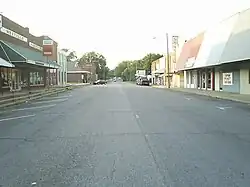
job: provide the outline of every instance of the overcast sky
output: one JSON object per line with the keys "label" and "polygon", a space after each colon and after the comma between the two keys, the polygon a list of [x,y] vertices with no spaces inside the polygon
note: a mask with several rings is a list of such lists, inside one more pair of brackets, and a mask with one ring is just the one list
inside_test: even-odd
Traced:
{"label": "overcast sky", "polygon": [[229,1],[223,0],[210,1],[200,0],[175,0],[171,1],[167,0],[68,0],[9,0],[1,2],[0,11],[6,16],[24,26],[29,27],[32,34],[39,35],[48,35],[58,42],[61,48],[69,48],[75,50],[80,55],[89,51],[96,51],[102,53],[107,59],[109,68],[114,68],[121,60],[129,60],[141,58],[147,53],[151,51],[161,53],[165,51],[166,47],[165,33],[167,32],[171,35],[181,34],[182,36],[189,37],[193,36],[204,29],[208,26],[221,20],[239,11],[250,7],[250,0],[233,0]]}

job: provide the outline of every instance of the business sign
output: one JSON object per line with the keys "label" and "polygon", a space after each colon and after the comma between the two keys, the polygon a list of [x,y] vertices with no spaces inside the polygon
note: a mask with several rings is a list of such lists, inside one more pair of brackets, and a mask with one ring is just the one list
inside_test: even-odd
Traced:
{"label": "business sign", "polygon": [[176,54],[177,48],[179,45],[179,37],[177,36],[172,36],[172,51],[173,49],[172,62],[175,63],[176,63]]}
{"label": "business sign", "polygon": [[1,28],[3,24],[2,23],[2,15],[0,15],[0,28]]}
{"label": "business sign", "polygon": [[223,85],[233,85],[233,73],[231,72],[229,73],[223,73]]}
{"label": "business sign", "polygon": [[1,27],[0,30],[1,32],[10,36],[19,40],[23,41],[24,42],[28,42],[28,38],[25,37],[15,32],[3,27]]}
{"label": "business sign", "polygon": [[42,47],[31,42],[29,42],[29,46],[40,51],[43,51],[43,47]]}
{"label": "business sign", "polygon": [[195,57],[191,57],[193,58],[189,58],[185,64],[185,68],[190,68],[194,66],[195,61]]}
{"label": "business sign", "polygon": [[146,75],[146,71],[144,70],[137,70],[136,72],[136,76],[145,76]]}
{"label": "business sign", "polygon": [[176,50],[179,44],[178,42],[179,38],[178,36],[172,36],[172,48],[173,52],[176,52]]}
{"label": "business sign", "polygon": [[43,44],[43,55],[46,56],[52,56],[53,54],[53,40],[49,39],[46,37],[45,39],[44,37]]}

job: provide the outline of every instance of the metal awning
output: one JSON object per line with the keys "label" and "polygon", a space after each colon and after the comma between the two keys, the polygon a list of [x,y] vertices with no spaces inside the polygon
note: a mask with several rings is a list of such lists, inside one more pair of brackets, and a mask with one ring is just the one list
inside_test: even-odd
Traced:
{"label": "metal awning", "polygon": [[85,73],[90,74],[90,72],[88,71],[80,70],[77,70],[73,71],[67,71],[67,73]]}
{"label": "metal awning", "polygon": [[19,46],[5,41],[1,41],[0,39],[0,57],[9,62],[14,64],[17,63],[24,63],[31,64],[48,68],[55,69],[59,68],[61,66],[56,63],[56,62],[49,60],[45,59],[47,58],[43,56],[41,52],[37,52],[30,49]]}
{"label": "metal awning", "polygon": [[16,67],[14,65],[1,58],[0,59],[0,67],[10,67],[8,68]]}

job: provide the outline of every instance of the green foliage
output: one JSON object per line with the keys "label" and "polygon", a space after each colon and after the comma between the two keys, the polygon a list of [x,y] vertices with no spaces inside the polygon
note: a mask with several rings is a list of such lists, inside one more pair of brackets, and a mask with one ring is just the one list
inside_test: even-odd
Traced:
{"label": "green foliage", "polygon": [[97,74],[99,79],[106,79],[107,75],[108,75],[109,69],[106,65],[106,59],[103,55],[93,51],[92,52],[88,52],[83,55],[79,60],[79,65],[83,66],[87,64],[90,65],[94,65],[96,68],[96,74]]}
{"label": "green foliage", "polygon": [[123,80],[127,81],[131,81],[135,80],[136,69],[144,70],[148,71],[147,72],[151,70],[151,63],[156,60],[162,57],[163,55],[151,53],[149,53],[141,59],[139,60],[128,61],[124,61],[120,62],[114,70],[115,72],[115,76],[118,77],[122,77]]}
{"label": "green foliage", "polygon": [[68,62],[72,62],[76,60],[77,60],[77,56],[75,51],[68,49],[65,48],[61,50],[63,51],[68,55],[66,57]]}

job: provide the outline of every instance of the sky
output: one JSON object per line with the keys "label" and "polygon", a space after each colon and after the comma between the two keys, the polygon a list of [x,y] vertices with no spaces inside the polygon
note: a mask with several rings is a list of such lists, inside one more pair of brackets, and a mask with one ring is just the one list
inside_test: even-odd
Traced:
{"label": "sky", "polygon": [[233,0],[229,1],[221,0],[212,1],[204,0],[116,0],[34,0],[10,0],[1,2],[0,11],[4,15],[23,26],[30,28],[30,32],[35,35],[48,35],[59,43],[59,48],[68,48],[76,51],[79,57],[86,52],[93,51],[99,52],[105,56],[107,60],[107,64],[110,68],[114,68],[118,63],[124,60],[132,60],[139,59],[150,52],[164,53],[166,50],[166,32],[170,35],[179,35],[187,39],[194,36],[208,27],[222,20],[239,11],[250,8],[250,0]]}

